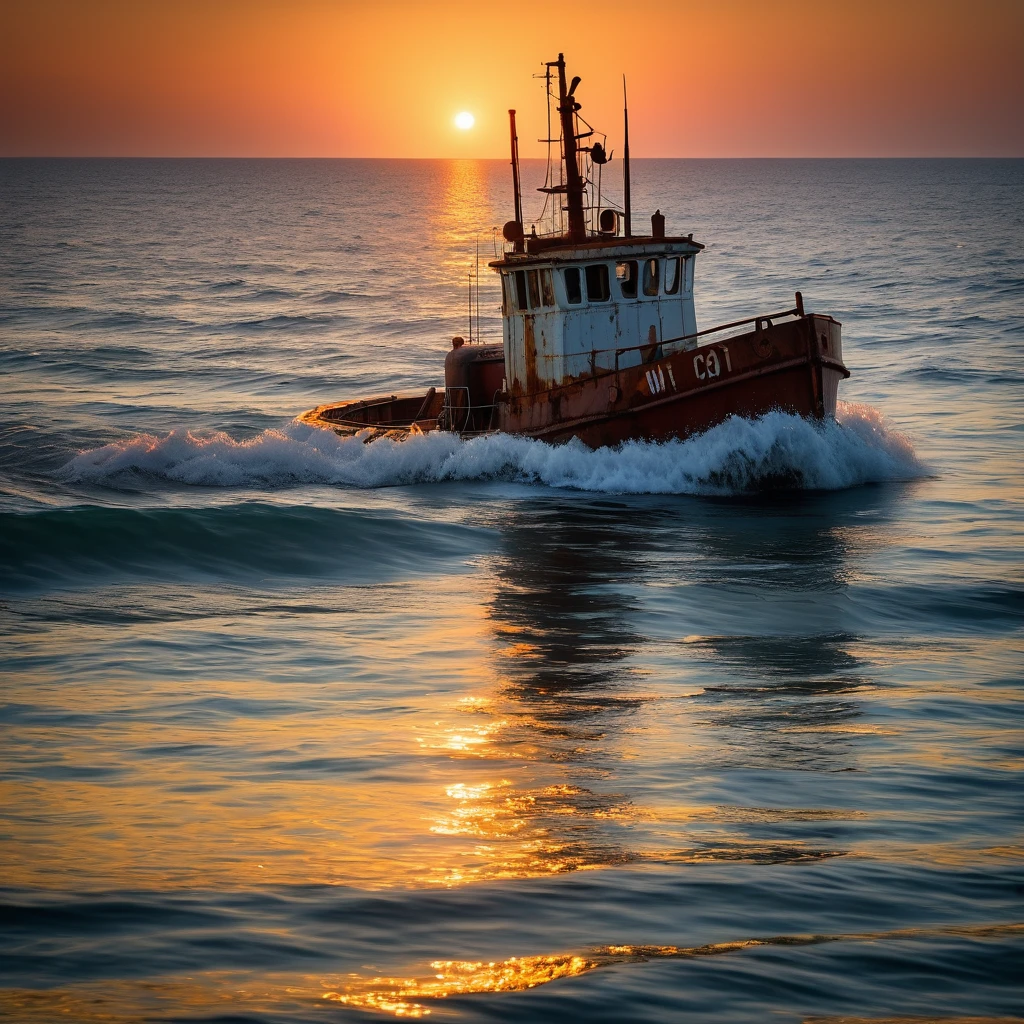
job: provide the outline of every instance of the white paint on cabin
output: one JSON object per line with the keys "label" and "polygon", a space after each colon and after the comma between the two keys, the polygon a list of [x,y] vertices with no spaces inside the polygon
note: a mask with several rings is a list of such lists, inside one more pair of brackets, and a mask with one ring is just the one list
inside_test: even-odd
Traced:
{"label": "white paint on cabin", "polygon": [[[696,347],[696,339],[670,342],[697,333],[693,296],[694,259],[698,248],[688,243],[659,240],[645,244],[629,243],[596,252],[592,249],[520,256],[511,254],[498,266],[503,286],[503,332],[507,385],[512,394],[532,394],[616,365],[616,351],[620,369],[641,363],[644,353],[638,346],[667,342],[664,352]],[[527,365],[532,350],[535,354],[534,374]],[[533,345],[526,344],[532,332]]]}

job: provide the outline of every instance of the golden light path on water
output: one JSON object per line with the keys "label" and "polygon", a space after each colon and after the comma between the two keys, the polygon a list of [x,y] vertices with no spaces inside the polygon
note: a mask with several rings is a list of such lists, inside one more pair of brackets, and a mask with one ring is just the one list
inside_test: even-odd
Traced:
{"label": "golden light path on water", "polygon": [[343,991],[324,992],[323,999],[402,1017],[421,1017],[430,1015],[432,1009],[417,999],[439,1000],[458,995],[521,991],[617,964],[635,963],[658,959],[685,959],[728,954],[765,946],[807,946],[833,942],[863,942],[894,941],[950,935],[980,938],[1024,934],[1024,923],[989,926],[912,929],[837,935],[799,935],[756,938],[689,947],[666,945],[623,945],[598,947],[581,954],[515,957],[499,962],[436,961],[431,963],[432,976],[408,979],[378,978],[349,982]]}
{"label": "golden light path on water", "polygon": [[[668,796],[658,787],[623,789],[624,768],[677,749],[682,765],[726,764],[740,756],[753,767],[812,766],[832,772],[884,766],[897,748],[905,762],[1021,769],[1021,760],[978,726],[952,748],[912,707],[935,686],[968,701],[979,692],[945,677],[944,666],[969,658],[977,673],[995,677],[1019,657],[1013,639],[934,638],[926,645],[884,645],[838,633],[813,640],[704,636],[642,639],[621,624],[621,606],[600,591],[601,580],[628,572],[631,551],[604,548],[596,536],[586,565],[573,561],[574,526],[548,534],[539,546],[531,518],[510,513],[502,526],[502,551],[469,575],[369,588],[306,615],[306,628],[346,667],[335,681],[288,684],[288,714],[281,714],[281,684],[260,679],[208,679],[196,684],[209,711],[176,714],[181,689],[132,665],[76,691],[25,671],[9,696],[53,709],[53,721],[20,727],[7,754],[27,758],[44,745],[59,759],[60,783],[36,776],[4,781],[8,833],[0,849],[0,870],[9,885],[90,888],[342,883],[368,889],[456,886],[642,863],[794,863],[851,855],[954,865],[1023,857],[1014,843],[986,844],[954,826],[971,811],[946,808],[944,836],[923,842],[879,837],[879,822],[929,820],[929,812],[894,808],[747,806]],[[885,541],[875,526],[847,525],[800,541],[828,551],[827,563],[840,579],[853,552],[862,559]],[[79,656],[104,640],[102,628],[79,624],[73,632],[20,640],[25,657]],[[187,651],[193,626],[185,617],[169,623],[128,622],[124,636]],[[815,675],[800,703],[763,703],[779,680],[765,674],[765,662]],[[818,821],[873,826],[841,837],[764,836],[764,825],[786,827]],[[244,594],[235,600],[249,614],[264,614],[268,639],[289,637],[289,622],[264,612],[270,600]],[[868,667],[898,663],[903,681],[881,690]],[[378,681],[416,678],[416,690],[392,699]],[[707,685],[707,667],[743,682],[721,692]],[[89,734],[59,722],[80,710],[94,716]],[[907,712],[880,718],[872,713],[876,700]],[[195,598],[166,589],[165,608]],[[635,669],[632,656],[643,646],[645,669]],[[221,594],[215,614],[232,612]]]}

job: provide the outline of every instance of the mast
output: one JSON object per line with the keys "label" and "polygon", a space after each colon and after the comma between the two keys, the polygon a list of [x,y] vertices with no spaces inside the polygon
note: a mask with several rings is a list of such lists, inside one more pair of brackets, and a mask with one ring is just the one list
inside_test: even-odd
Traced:
{"label": "mast", "polygon": [[626,89],[626,78],[623,74],[624,118],[624,148],[623,171],[624,203],[624,233],[626,238],[631,237],[631,199],[630,176],[629,138],[628,125],[628,107]]}
{"label": "mast", "polygon": [[523,224],[521,193],[519,159],[518,140],[516,128],[516,113],[515,109],[509,109],[511,154],[511,160],[513,176],[514,198],[514,220],[521,225]]}
{"label": "mast", "polygon": [[577,76],[567,91],[564,55],[560,53],[555,65],[558,69],[559,87],[559,111],[563,144],[563,157],[566,176],[565,187],[568,211],[568,241],[586,241],[586,231],[583,204],[584,185],[579,171],[577,141],[573,116],[578,107],[572,95],[581,80]]}

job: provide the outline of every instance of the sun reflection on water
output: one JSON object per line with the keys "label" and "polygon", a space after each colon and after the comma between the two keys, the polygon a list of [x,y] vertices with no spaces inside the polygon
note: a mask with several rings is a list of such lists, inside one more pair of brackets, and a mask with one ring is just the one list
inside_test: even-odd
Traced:
{"label": "sun reflection on water", "polygon": [[[959,730],[975,742],[946,749],[911,715],[866,715],[879,688],[873,665],[902,656],[909,680],[942,657],[965,659],[967,639],[879,648],[842,629],[811,636],[698,634],[684,622],[663,641],[638,633],[629,597],[637,578],[647,580],[645,532],[618,510],[522,504],[502,515],[499,550],[473,575],[429,582],[429,598],[417,583],[339,613],[328,607],[316,616],[317,647],[337,657],[338,679],[286,687],[267,679],[168,681],[131,672],[73,692],[40,673],[22,675],[10,691],[11,700],[35,707],[38,720],[9,729],[5,755],[22,773],[4,783],[8,840],[0,846],[0,870],[10,885],[61,887],[338,884],[367,888],[458,886],[641,863],[796,863],[848,854],[949,864],[1020,858],[1016,846],[946,829],[941,839],[902,835],[887,823],[909,821],[906,810],[813,807],[733,807],[710,803],[688,785],[685,766],[718,772],[734,767],[838,772],[888,764],[896,747],[918,764],[937,765],[943,758],[1000,771],[1019,771],[1019,757],[983,728]],[[791,571],[800,578],[820,561],[840,561],[851,543],[826,523],[820,532],[770,537],[771,560],[785,564],[791,545],[801,552]],[[993,674],[1015,657],[1011,641],[988,641],[971,649]],[[922,697],[927,686],[906,682],[898,694],[904,703]],[[188,644],[188,623],[180,634],[161,624],[164,641]],[[644,784],[662,769],[674,774],[671,786]],[[705,542],[731,550],[725,528]],[[96,644],[100,635],[81,628],[76,643]]]}
{"label": "sun reflection on water", "polygon": [[483,840],[454,853],[460,863],[437,867],[430,880],[448,886],[484,880],[536,877],[632,861],[636,856],[621,845],[601,838],[594,824],[600,819],[630,821],[632,810],[628,802],[615,795],[598,795],[587,789],[566,783],[557,783],[528,790],[517,789],[509,779],[491,783],[455,783],[444,791],[455,806],[434,819],[429,830],[436,835]]}
{"label": "sun reflection on water", "polygon": [[324,992],[323,999],[398,1016],[421,1017],[431,1014],[431,1009],[419,1000],[439,1000],[454,996],[521,991],[616,964],[639,963],[656,959],[691,959],[739,953],[752,948],[770,946],[798,947],[837,942],[876,942],[912,940],[957,935],[962,937],[981,938],[1016,936],[1024,932],[1024,925],[1017,923],[993,925],[916,928],[877,932],[759,937],[694,946],[629,944],[601,946],[584,952],[539,956],[513,957],[499,962],[435,961],[430,964],[433,974],[419,978],[391,978],[381,977],[353,980],[338,990]]}
{"label": "sun reflection on water", "polygon": [[496,992],[522,991],[563,978],[577,976],[600,965],[596,961],[572,954],[547,956],[513,957],[501,962],[435,961],[429,965],[436,972],[433,976],[420,979],[374,978],[361,985],[355,984],[345,993],[331,991],[324,994],[323,998],[361,1008],[383,1011],[398,1016],[419,1017],[428,1015],[431,1011],[415,999],[440,999],[456,995]]}

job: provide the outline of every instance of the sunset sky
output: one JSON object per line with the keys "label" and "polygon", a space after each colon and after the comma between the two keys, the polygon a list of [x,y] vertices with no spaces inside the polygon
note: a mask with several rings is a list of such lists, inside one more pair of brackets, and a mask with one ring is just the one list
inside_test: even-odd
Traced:
{"label": "sunset sky", "polygon": [[[572,74],[582,75],[583,114],[621,147],[621,73],[629,78],[632,151],[650,157],[841,156],[1024,156],[1024,2],[1018,0],[661,0],[655,3],[595,2],[568,6],[576,17],[562,17],[560,4],[314,0],[0,0],[0,156],[48,155],[159,156],[506,157],[508,107],[518,108],[523,156],[540,156],[544,121],[543,88],[530,77],[563,49]],[[474,114],[474,127],[461,131],[453,121],[461,111]]]}

